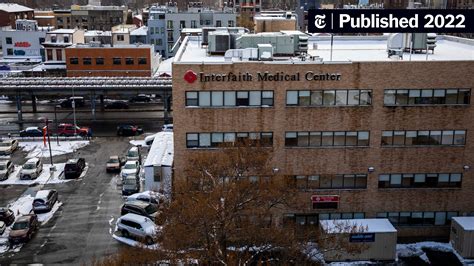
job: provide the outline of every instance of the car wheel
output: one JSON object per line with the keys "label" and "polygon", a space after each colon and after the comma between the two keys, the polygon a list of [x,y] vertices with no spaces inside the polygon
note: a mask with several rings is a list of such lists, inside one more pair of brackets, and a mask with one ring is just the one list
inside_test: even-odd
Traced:
{"label": "car wheel", "polygon": [[122,233],[123,237],[129,238],[130,236],[129,232],[126,230],[122,230]]}
{"label": "car wheel", "polygon": [[152,245],[154,243],[153,239],[149,236],[148,235],[145,239],[145,243],[148,245]]}

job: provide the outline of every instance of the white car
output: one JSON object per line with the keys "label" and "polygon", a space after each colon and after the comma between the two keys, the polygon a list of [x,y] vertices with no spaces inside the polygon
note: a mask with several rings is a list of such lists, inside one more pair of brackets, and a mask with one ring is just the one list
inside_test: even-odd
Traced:
{"label": "white car", "polygon": [[13,153],[18,147],[18,140],[14,139],[8,139],[0,142],[0,155],[9,155]]}
{"label": "white car", "polygon": [[160,231],[160,227],[157,226],[150,218],[142,216],[135,214],[129,213],[117,219],[116,227],[116,231],[120,232],[124,237],[128,238],[132,237],[137,239],[142,240],[149,245],[153,244],[155,239],[157,235]]}
{"label": "white car", "polygon": [[162,202],[165,201],[165,196],[161,193],[153,191],[143,191],[145,192],[137,193],[133,194],[127,197],[126,201],[135,201],[137,200],[158,205]]}
{"label": "white car", "polygon": [[167,132],[173,132],[173,124],[164,124],[162,127],[162,131]]}
{"label": "white car", "polygon": [[138,161],[127,161],[122,168],[120,175],[122,178],[123,179],[128,178],[126,177],[132,176],[136,178],[138,178],[140,169],[140,165],[139,165]]}
{"label": "white car", "polygon": [[6,180],[14,170],[14,166],[12,162],[9,160],[2,160],[4,161],[0,161],[0,181]]}
{"label": "white car", "polygon": [[140,161],[141,158],[139,149],[137,148],[139,147],[133,147],[129,149],[126,156],[126,160],[129,161]]}
{"label": "white car", "polygon": [[20,171],[20,179],[24,180],[25,179],[36,179],[41,173],[43,169],[43,165],[41,159],[37,158],[31,158],[25,163]]}

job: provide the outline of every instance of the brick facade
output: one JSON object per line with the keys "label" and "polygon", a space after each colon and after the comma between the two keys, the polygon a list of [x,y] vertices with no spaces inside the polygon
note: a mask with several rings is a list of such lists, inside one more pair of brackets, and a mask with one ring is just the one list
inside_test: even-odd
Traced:
{"label": "brick facade", "polygon": [[[474,61],[442,62],[414,62],[403,61],[399,62],[368,62],[332,64],[311,64],[268,63],[256,62],[199,64],[173,63],[173,98],[175,146],[175,179],[183,177],[187,156],[194,151],[186,148],[186,132],[273,132],[273,164],[285,175],[343,174],[367,174],[367,189],[347,189],[304,191],[300,193],[302,208],[298,210],[287,210],[292,213],[364,212],[366,218],[375,217],[377,212],[426,211],[458,211],[460,216],[474,212],[474,200],[472,196],[474,189],[473,171],[464,171],[463,166],[474,167],[474,138],[472,134],[474,127],[474,111],[472,104],[461,106],[430,106],[384,107],[384,89],[472,88],[474,84],[472,77],[474,70]],[[226,90],[245,90],[274,90],[274,107],[214,108],[185,108],[185,91]],[[290,89],[308,90],[331,89],[372,89],[372,105],[349,107],[286,107],[286,91]],[[381,130],[444,130],[448,129],[467,130],[466,146],[396,147],[381,147]],[[190,84],[183,79],[184,73],[190,69],[197,73],[251,73],[255,76],[258,71],[297,73],[316,72],[341,73],[341,81],[298,81],[276,82],[269,81],[233,82],[211,82],[203,83],[198,80]],[[370,147],[321,147],[317,148],[285,147],[285,131],[354,131],[358,130],[370,131]],[[384,173],[463,173],[462,188],[378,188],[378,175]],[[435,226],[413,227],[405,226],[399,228],[399,236],[419,236],[446,237],[449,232],[446,226]],[[340,195],[340,202],[337,210],[313,210],[310,198],[314,195]],[[375,171],[368,174],[368,167],[374,167]]]}

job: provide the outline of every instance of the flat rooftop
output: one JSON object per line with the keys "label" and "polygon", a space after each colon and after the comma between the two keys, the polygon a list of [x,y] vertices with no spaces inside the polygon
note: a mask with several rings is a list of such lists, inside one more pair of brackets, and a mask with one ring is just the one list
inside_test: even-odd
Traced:
{"label": "flat rooftop", "polygon": [[[387,51],[387,36],[336,36],[333,41],[332,62],[363,62],[394,61],[400,59],[392,58],[388,58]],[[428,56],[424,53],[414,53],[410,55],[409,51],[404,53],[402,61],[459,61],[474,60],[474,40],[442,35],[437,37],[436,47],[433,54],[430,50]],[[175,57],[175,62],[189,63],[218,62],[224,63],[225,59],[223,55],[209,55],[206,50],[201,44],[202,37],[196,36],[188,36],[179,49]],[[308,41],[308,55],[319,57],[323,63],[327,63],[331,62],[331,44],[329,36],[311,36]],[[307,63],[311,64],[317,62],[308,60],[304,61],[297,57],[285,56],[284,57],[274,56],[273,61],[264,61],[267,63]],[[233,57],[232,62],[241,62],[241,60]]]}

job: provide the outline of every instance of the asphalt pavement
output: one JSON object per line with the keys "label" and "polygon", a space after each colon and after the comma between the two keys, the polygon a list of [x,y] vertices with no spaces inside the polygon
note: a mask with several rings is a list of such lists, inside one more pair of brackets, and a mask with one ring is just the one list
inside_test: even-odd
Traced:
{"label": "asphalt pavement", "polygon": [[[84,157],[88,165],[88,171],[84,178],[65,183],[45,185],[44,189],[53,188],[59,192],[59,199],[63,204],[48,223],[42,226],[32,240],[23,246],[19,252],[8,252],[0,256],[0,265],[15,264],[30,264],[34,263],[49,264],[90,264],[92,260],[116,253],[121,245],[111,237],[116,219],[120,216],[120,208],[123,201],[120,189],[116,186],[116,175],[106,173],[105,168],[106,161],[110,155],[123,155],[130,146],[128,138],[106,137],[99,137],[92,140],[91,144],[79,150],[73,155],[65,155],[54,157],[56,163],[64,162],[71,157]],[[16,185],[0,187],[0,206],[5,205],[22,195],[29,187]],[[12,159],[17,162],[21,161],[24,155],[17,151]]]}

